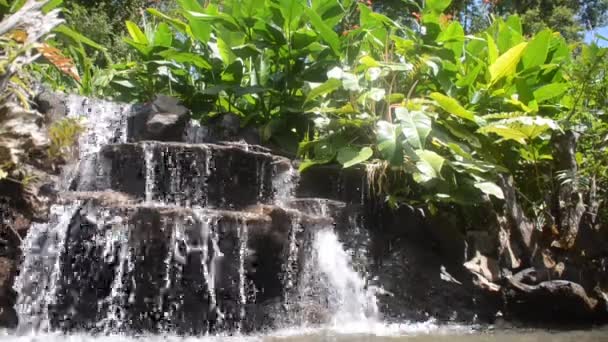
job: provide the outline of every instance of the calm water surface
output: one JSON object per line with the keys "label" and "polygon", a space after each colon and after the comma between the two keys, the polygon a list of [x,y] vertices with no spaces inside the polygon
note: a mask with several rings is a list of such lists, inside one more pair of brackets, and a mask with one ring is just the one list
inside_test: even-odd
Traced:
{"label": "calm water surface", "polygon": [[556,342],[608,342],[608,327],[584,330],[568,331],[524,330],[507,330],[485,329],[461,326],[439,326],[427,323],[419,324],[395,325],[384,325],[380,327],[345,326],[328,328],[308,328],[288,329],[270,332],[264,335],[244,336],[218,336],[184,337],[169,335],[148,335],[140,336],[106,335],[95,336],[83,334],[35,333],[19,333],[8,331],[0,331],[0,341],[5,342],[144,342],[224,342],[356,342],[484,342],[509,342],[513,341],[528,342],[543,342],[547,341]]}

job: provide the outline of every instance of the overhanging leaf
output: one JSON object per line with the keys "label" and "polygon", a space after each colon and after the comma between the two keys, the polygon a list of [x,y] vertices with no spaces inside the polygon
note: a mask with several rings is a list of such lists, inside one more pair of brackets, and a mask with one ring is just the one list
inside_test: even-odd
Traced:
{"label": "overhanging leaf", "polygon": [[142,44],[146,45],[149,44],[148,40],[146,36],[143,32],[137,25],[137,24],[131,21],[126,21],[126,24],[128,32],[133,41],[138,44]]}
{"label": "overhanging leaf", "polygon": [[546,85],[539,88],[533,92],[535,100],[539,103],[541,103],[550,99],[562,96],[570,87],[570,85],[566,83],[553,83]]}
{"label": "overhanging leaf", "polygon": [[341,56],[340,45],[340,41],[339,37],[335,31],[323,21],[323,20],[315,11],[308,7],[304,7],[305,12],[309,19],[311,23],[319,32],[322,39],[330,46],[332,50],[337,56]]}
{"label": "overhanging leaf", "polygon": [[551,30],[547,29],[538,33],[529,43],[523,56],[523,66],[527,69],[544,64],[546,60],[549,51],[549,47],[552,36]]}
{"label": "overhanging leaf", "polygon": [[526,47],[528,43],[524,42],[513,47],[500,56],[489,68],[490,73],[491,77],[491,85],[497,81],[502,78],[515,73],[517,65],[521,59]]}
{"label": "overhanging leaf", "polygon": [[402,131],[407,142],[415,149],[420,149],[424,148],[425,142],[431,130],[432,121],[430,117],[419,111],[409,111],[405,108],[399,107],[394,111],[400,123]]}
{"label": "overhanging leaf", "polygon": [[403,163],[403,151],[400,144],[398,142],[398,138],[400,134],[399,130],[400,126],[383,120],[379,120],[376,125],[377,129],[376,134],[378,142],[378,149],[384,159],[388,161],[393,165],[398,166]]}
{"label": "overhanging leaf", "polygon": [[494,183],[490,182],[479,182],[474,184],[475,187],[480,190],[485,194],[494,196],[499,199],[504,199],[504,194],[502,190],[499,186]]}
{"label": "overhanging leaf", "polygon": [[327,94],[332,92],[340,87],[342,83],[339,79],[331,78],[329,80],[311,90],[306,98],[305,102],[309,102],[319,97]]}
{"label": "overhanging leaf", "polygon": [[416,166],[418,170],[418,173],[414,175],[415,180],[420,183],[425,183],[432,180],[436,178],[441,178],[441,171],[445,162],[444,158],[438,154],[432,151],[428,150],[417,150],[416,153],[420,159],[416,162]]}
{"label": "overhanging leaf", "polygon": [[549,130],[560,130],[559,126],[552,120],[548,118],[540,117],[521,116],[519,117],[505,119],[493,122],[479,129],[478,132],[484,134],[493,133],[499,135],[504,140],[512,140],[524,145],[529,141],[538,137]]}
{"label": "overhanging leaf", "polygon": [[186,52],[181,52],[174,50],[167,50],[158,54],[167,59],[172,60],[178,63],[189,63],[203,69],[211,69],[211,64],[207,61],[200,55],[192,53]]}
{"label": "overhanging leaf", "polygon": [[344,147],[338,151],[337,161],[342,164],[344,168],[347,168],[364,162],[373,156],[373,151],[370,147],[366,147],[359,149],[352,147]]}
{"label": "overhanging leaf", "polygon": [[431,94],[430,93],[430,97],[438,103],[440,107],[449,113],[459,117],[470,121],[475,122],[475,116],[473,112],[469,111],[462,106],[457,100],[451,97],[436,92]]}
{"label": "overhanging leaf", "polygon": [[67,26],[62,24],[54,29],[54,32],[62,34],[68,37],[77,42],[79,42],[101,51],[108,51],[105,47],[97,43],[83,35],[73,30]]}

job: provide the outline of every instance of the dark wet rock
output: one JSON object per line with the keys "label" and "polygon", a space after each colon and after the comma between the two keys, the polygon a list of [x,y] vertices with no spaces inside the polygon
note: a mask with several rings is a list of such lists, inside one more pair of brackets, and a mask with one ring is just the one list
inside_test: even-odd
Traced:
{"label": "dark wet rock", "polygon": [[231,113],[226,113],[210,119],[205,123],[202,124],[196,121],[189,122],[184,135],[184,141],[191,143],[216,143],[224,141],[241,141],[248,144],[255,145],[261,144],[261,138],[257,129],[250,126],[242,127],[241,118],[235,114]]}
{"label": "dark wet rock", "polygon": [[[17,294],[15,292],[12,288],[13,281],[17,271],[17,266],[16,268],[17,261],[13,258],[2,256],[0,259],[0,327],[14,328],[17,324],[17,315],[14,308]],[[7,248],[0,245],[0,249]]]}
{"label": "dark wet rock", "polygon": [[[458,217],[447,212],[429,218],[423,210],[407,206],[394,209],[390,208],[373,195],[364,169],[342,169],[331,166],[312,167],[301,174],[297,194],[302,197],[320,197],[332,199],[324,207],[332,216],[343,217],[335,221],[343,224],[336,228],[345,244],[355,255],[354,259],[372,279],[370,285],[382,286],[386,294],[379,296],[380,311],[389,319],[400,320],[426,320],[433,318],[443,321],[471,322],[477,320],[491,322],[500,307],[499,294],[486,293],[473,284],[474,277],[464,268],[466,244],[462,223]],[[304,199],[295,201],[296,206],[305,210],[319,210],[319,202]]]}
{"label": "dark wet rock", "polygon": [[133,113],[128,119],[128,133],[129,141],[156,140],[159,141],[181,141],[189,118],[189,112],[187,108],[181,105],[178,99],[173,97],[162,95],[158,95],[153,102],[135,108]]}
{"label": "dark wet rock", "polygon": [[[167,143],[141,143],[131,144],[109,145],[102,149],[99,159],[91,165],[84,165],[94,172],[94,182],[77,182],[76,188],[81,191],[97,191],[111,189],[125,193],[141,200],[146,199],[181,205],[197,205],[222,208],[240,208],[260,202],[269,204],[274,196],[272,178],[287,167],[281,165],[289,165],[289,160],[266,153],[250,151],[247,146],[230,145]],[[81,174],[89,171],[81,170]]]}
{"label": "dark wet rock", "polygon": [[[99,195],[85,201],[87,194],[76,195],[83,203],[72,218],[69,226],[67,246],[61,257],[62,267],[58,298],[59,302],[52,308],[53,326],[66,330],[95,330],[108,321],[109,313],[120,308],[120,320],[126,325],[114,328],[118,330],[158,332],[166,329],[187,334],[199,334],[211,331],[260,328],[262,323],[269,324],[269,319],[284,295],[284,273],[289,252],[291,229],[297,228],[299,234],[306,234],[331,225],[330,220],[272,206],[263,205],[252,207],[242,212],[162,206],[125,204],[121,198],[111,206],[108,199],[101,207]],[[111,293],[117,281],[122,282],[123,290],[119,296]],[[211,285],[208,281],[211,273],[215,274],[215,280]]]}
{"label": "dark wet rock", "polygon": [[507,312],[519,319],[529,323],[548,322],[554,323],[565,322],[572,324],[579,323],[608,322],[608,313],[600,300],[594,298],[579,284],[572,281],[547,279],[546,273],[535,269],[529,268],[518,273],[508,278],[509,288],[506,292]]}
{"label": "dark wet rock", "polygon": [[49,90],[42,90],[34,99],[37,110],[41,113],[45,115],[46,121],[47,123],[51,123],[66,117],[68,113],[68,108],[66,104],[67,96],[66,94]]}

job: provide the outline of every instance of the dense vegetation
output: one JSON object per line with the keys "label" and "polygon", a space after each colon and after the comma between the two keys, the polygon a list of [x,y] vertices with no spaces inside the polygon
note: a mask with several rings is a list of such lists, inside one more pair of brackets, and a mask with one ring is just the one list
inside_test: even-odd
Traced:
{"label": "dense vegetation", "polygon": [[[65,0],[66,22],[46,44],[46,62],[31,65],[28,71],[54,88],[127,101],[147,101],[161,92],[179,97],[192,111],[195,118],[203,120],[229,112],[242,117],[242,124],[258,127],[264,142],[302,157],[301,170],[316,164],[337,163],[348,169],[364,163],[375,176],[374,189],[391,204],[447,202],[470,205],[505,196],[499,181],[505,175],[513,176],[518,196],[539,226],[551,221],[548,194],[556,192],[560,184],[574,184],[585,191],[602,192],[606,184],[608,124],[605,113],[608,82],[605,74],[608,56],[605,48],[579,41],[584,28],[603,24],[607,1],[453,1],[445,0],[409,1],[302,0],[234,0],[212,1],[181,0],[170,2]],[[576,170],[558,168],[554,139],[571,131],[577,136]],[[16,41],[14,32],[5,32],[3,43],[11,45]],[[11,4],[0,1],[5,13],[16,10]],[[74,32],[74,27],[83,31],[88,38]]]}

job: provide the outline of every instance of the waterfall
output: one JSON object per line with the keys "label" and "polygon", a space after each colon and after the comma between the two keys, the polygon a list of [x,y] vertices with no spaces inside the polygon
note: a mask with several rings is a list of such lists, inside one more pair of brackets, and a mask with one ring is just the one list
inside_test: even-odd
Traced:
{"label": "waterfall", "polygon": [[155,176],[155,172],[154,151],[153,152],[154,145],[151,143],[145,143],[143,148],[144,152],[145,181],[145,201],[150,203],[153,201],[156,182]]}
{"label": "waterfall", "polygon": [[239,222],[237,230],[239,242],[239,271],[238,269],[239,277],[239,314],[238,331],[242,330],[242,323],[246,315],[247,296],[248,290],[245,267],[246,260],[248,252],[248,228],[247,223],[242,218]]}
{"label": "waterfall", "polygon": [[321,284],[326,286],[329,294],[327,299],[329,312],[332,314],[331,321],[335,325],[357,322],[379,322],[379,312],[376,297],[376,289],[372,286],[367,286],[365,278],[353,269],[351,256],[345,250],[334,231],[326,229],[316,233],[313,244],[314,252],[313,258],[321,279]]}
{"label": "waterfall", "polygon": [[117,331],[121,330],[125,321],[126,315],[124,311],[124,305],[128,301],[126,287],[126,280],[133,270],[133,257],[129,245],[129,232],[128,228],[122,221],[120,217],[112,217],[110,213],[107,213],[100,218],[104,221],[97,228],[101,228],[106,224],[113,224],[112,227],[106,230],[102,240],[104,244],[103,257],[105,264],[114,264],[114,278],[111,285],[110,295],[100,301],[98,310],[105,310],[105,316],[98,326],[105,332]]}
{"label": "waterfall", "polygon": [[[22,329],[31,329],[50,330],[49,307],[55,304],[57,293],[57,286],[61,277],[61,257],[66,247],[66,239],[70,224],[82,205],[78,200],[67,204],[56,204],[51,207],[48,223],[32,223],[24,242],[22,249],[24,257],[19,274],[15,280],[14,289],[19,294],[16,307]],[[131,108],[127,105],[98,100],[92,100],[71,94],[66,101],[67,117],[82,118],[85,130],[79,138],[79,155],[76,165],[67,166],[60,178],[61,183],[56,186],[61,191],[69,188],[78,170],[81,183],[91,182],[93,177],[102,172],[93,168],[96,164],[91,157],[107,144],[126,141],[126,120]]]}
{"label": "waterfall", "polygon": [[31,226],[22,248],[26,257],[22,262],[21,271],[14,284],[14,289],[19,294],[16,308],[19,315],[21,326],[27,329],[40,329],[45,330],[49,328],[50,320],[48,307],[54,303],[56,292],[56,284],[61,274],[61,254],[65,246],[65,241],[68,228],[73,216],[79,208],[79,203],[74,203],[70,205],[56,205],[51,208],[51,220],[47,223],[36,223]]}
{"label": "waterfall", "polygon": [[79,139],[79,155],[83,157],[98,152],[100,148],[111,143],[124,142],[127,137],[127,119],[128,115],[131,111],[131,106],[126,104],[117,103],[101,100],[85,98],[77,95],[69,95],[66,100],[67,114],[68,117],[83,119],[83,123],[85,130]]}
{"label": "waterfall", "polygon": [[[217,276],[219,259],[224,256],[219,247],[219,238],[216,227],[217,223],[217,219],[200,210],[194,210],[195,214],[200,223],[201,235],[201,250],[202,254],[201,259],[201,263],[203,270],[203,275],[208,291],[210,303],[210,310],[215,311],[220,322],[224,319],[224,314],[218,303],[216,292],[216,280]],[[211,246],[211,251],[209,250],[209,246]]]}
{"label": "waterfall", "polygon": [[[348,237],[343,245],[337,237],[347,231],[356,233],[354,221],[344,222],[337,213],[346,208],[346,203],[322,199],[296,198],[299,175],[289,159],[273,154],[263,147],[221,142],[216,144],[149,141],[126,143],[128,106],[70,96],[68,105],[70,117],[85,115],[85,131],[80,138],[80,164],[74,173],[66,173],[64,190],[85,190],[54,206],[49,224],[33,224],[25,241],[23,266],[15,285],[19,295],[17,308],[22,328],[44,329],[91,329],[108,334],[136,331],[148,331],[186,334],[245,333],[257,328],[287,324],[299,326],[371,322],[379,319],[374,289],[358,271],[359,251],[350,247]],[[349,227],[333,227],[334,220]]]}

